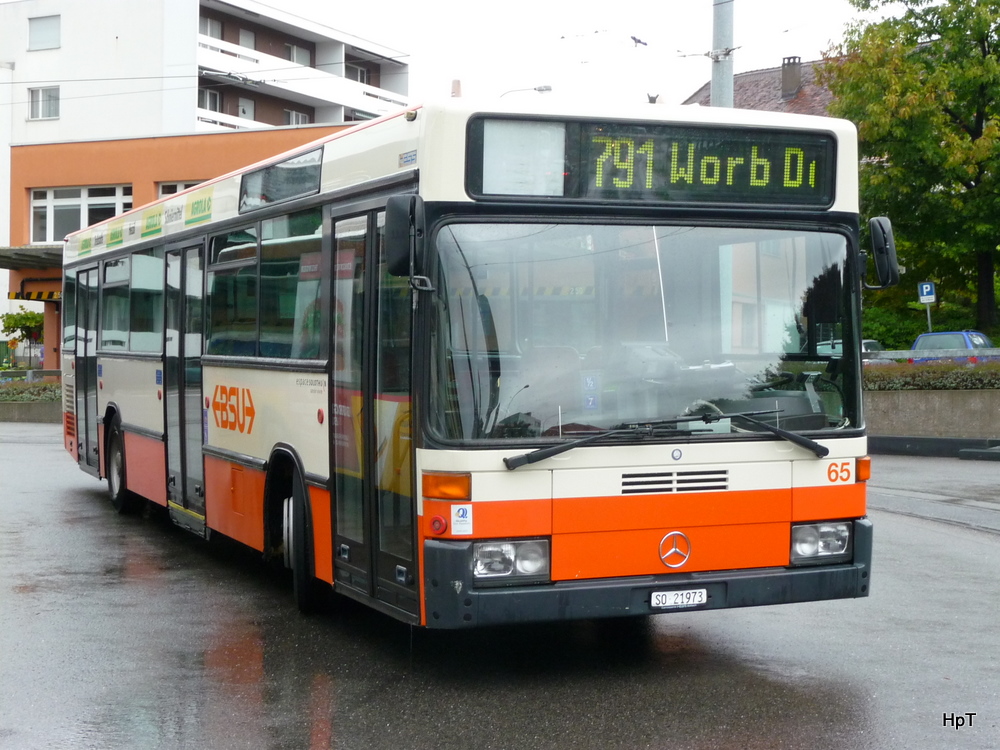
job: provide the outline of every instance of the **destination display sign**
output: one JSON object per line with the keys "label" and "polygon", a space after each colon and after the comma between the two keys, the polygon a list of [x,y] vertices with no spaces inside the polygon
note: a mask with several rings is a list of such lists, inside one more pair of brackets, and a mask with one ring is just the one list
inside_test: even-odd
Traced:
{"label": "destination display sign", "polygon": [[534,121],[483,118],[471,126],[468,187],[473,196],[519,196],[558,197],[590,201],[657,202],[661,203],[808,207],[827,208],[834,202],[836,173],[836,142],[833,133],[821,131],[629,122]]}

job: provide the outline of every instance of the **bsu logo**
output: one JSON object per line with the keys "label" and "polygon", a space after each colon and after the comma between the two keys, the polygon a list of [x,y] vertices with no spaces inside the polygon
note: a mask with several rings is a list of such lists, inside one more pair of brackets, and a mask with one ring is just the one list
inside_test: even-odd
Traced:
{"label": "bsu logo", "polygon": [[220,428],[247,434],[252,432],[254,420],[256,414],[250,389],[220,385],[215,386],[212,401],[212,409],[216,426]]}

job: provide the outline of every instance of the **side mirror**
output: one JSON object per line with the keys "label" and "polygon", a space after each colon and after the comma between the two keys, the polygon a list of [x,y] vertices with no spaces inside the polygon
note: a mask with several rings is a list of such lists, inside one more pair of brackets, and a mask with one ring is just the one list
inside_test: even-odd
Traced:
{"label": "side mirror", "polygon": [[387,272],[394,276],[407,277],[420,273],[422,257],[423,221],[423,205],[419,196],[410,194],[389,197],[386,204],[385,225],[385,253]]}
{"label": "side mirror", "polygon": [[899,281],[899,270],[892,228],[890,220],[885,217],[873,217],[869,223],[872,246],[872,255],[874,262],[878,286],[864,285],[870,289],[881,289],[896,285]]}

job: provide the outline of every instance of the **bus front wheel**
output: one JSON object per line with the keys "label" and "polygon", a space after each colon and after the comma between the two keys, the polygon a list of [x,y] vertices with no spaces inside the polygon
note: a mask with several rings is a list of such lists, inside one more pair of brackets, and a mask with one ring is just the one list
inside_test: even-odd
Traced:
{"label": "bus front wheel", "polygon": [[283,500],[283,542],[285,567],[291,569],[292,573],[294,597],[297,608],[304,614],[313,613],[317,607],[319,594],[314,572],[312,547],[307,518],[305,490],[301,480],[297,475],[293,481],[293,494]]}

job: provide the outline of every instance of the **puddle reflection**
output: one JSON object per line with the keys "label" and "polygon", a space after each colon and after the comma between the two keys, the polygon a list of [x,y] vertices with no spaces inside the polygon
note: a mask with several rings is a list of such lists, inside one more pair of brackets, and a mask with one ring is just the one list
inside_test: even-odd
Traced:
{"label": "puddle reflection", "polygon": [[[304,619],[294,609],[287,573],[260,562],[259,555],[224,540],[206,544],[155,516],[123,520],[107,512],[81,534],[91,550],[78,567],[76,601],[86,601],[73,616],[64,612],[60,635],[70,639],[58,657],[70,660],[72,730],[62,726],[58,739],[76,747],[363,748],[575,747],[767,748],[792,747],[870,745],[871,727],[866,700],[851,686],[810,676],[810,664],[767,665],[721,636],[705,613],[632,620],[509,627],[457,632],[417,631],[341,597],[331,597],[322,614]],[[21,598],[39,595],[24,587]]]}

